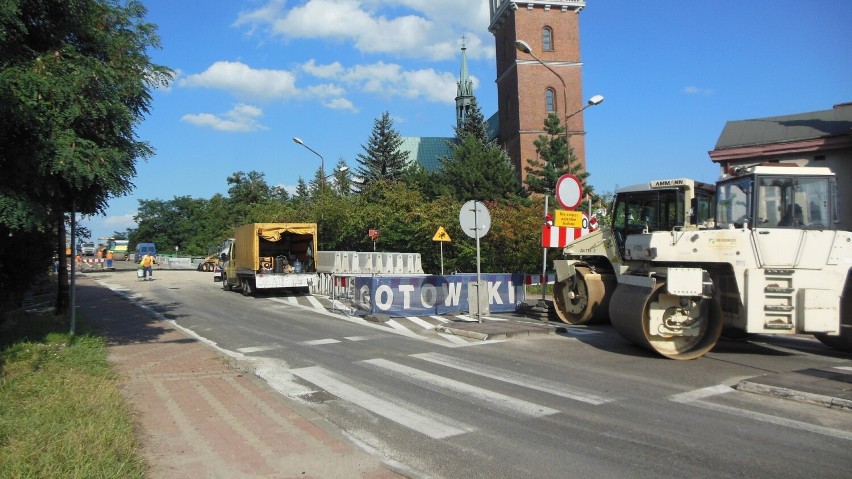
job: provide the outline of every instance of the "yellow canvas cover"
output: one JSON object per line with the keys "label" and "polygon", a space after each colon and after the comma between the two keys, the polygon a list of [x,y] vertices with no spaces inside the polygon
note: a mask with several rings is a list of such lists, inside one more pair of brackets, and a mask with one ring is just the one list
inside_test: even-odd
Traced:
{"label": "yellow canvas cover", "polygon": [[[260,239],[276,243],[287,237],[288,234],[311,237],[310,243],[313,256],[317,250],[317,223],[251,223],[237,228],[235,235],[235,255],[238,269],[250,269],[256,272],[260,266],[260,256],[273,256],[269,254],[261,254]],[[307,259],[304,251],[292,251],[304,263]]]}

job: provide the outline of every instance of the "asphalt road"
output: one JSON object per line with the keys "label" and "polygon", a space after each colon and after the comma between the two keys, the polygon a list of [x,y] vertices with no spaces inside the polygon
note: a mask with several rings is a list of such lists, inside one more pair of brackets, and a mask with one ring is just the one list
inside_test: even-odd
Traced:
{"label": "asphalt road", "polygon": [[342,430],[346,436],[414,477],[475,478],[530,477],[582,477],[681,478],[688,477],[847,478],[852,468],[852,412],[815,406],[731,389],[739,380],[767,373],[813,368],[852,367],[850,356],[836,353],[809,337],[782,338],[763,336],[744,342],[722,342],[707,356],[693,361],[664,360],[626,342],[609,326],[569,328],[565,334],[496,341],[449,338],[429,328],[435,318],[396,319],[391,323],[376,324],[328,311],[321,299],[308,296],[276,296],[248,297],[223,291],[208,272],[156,270],[154,282],[138,282],[132,270],[86,274],[104,285],[125,294],[234,357],[247,362],[280,392],[308,406]]}

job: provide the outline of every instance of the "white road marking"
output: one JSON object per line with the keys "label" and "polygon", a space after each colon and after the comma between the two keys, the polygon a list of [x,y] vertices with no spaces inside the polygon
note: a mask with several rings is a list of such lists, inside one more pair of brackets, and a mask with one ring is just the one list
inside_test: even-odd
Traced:
{"label": "white road marking", "polygon": [[430,317],[437,320],[442,323],[446,323],[450,321],[446,318],[438,315],[431,315]]}
{"label": "white road marking", "polygon": [[269,345],[267,346],[256,346],[252,347],[238,348],[237,351],[241,353],[246,354],[261,352],[278,349],[282,347],[275,345]]}
{"label": "white road marking", "polygon": [[[456,315],[455,318],[466,322],[479,322],[479,320],[469,315]],[[487,316],[482,316],[482,319],[493,321],[507,321],[507,318],[502,318]]]}
{"label": "white road marking", "polygon": [[722,385],[717,385],[671,396],[667,399],[672,401],[709,410],[785,427],[850,441],[852,441],[852,432],[830,428],[804,422],[752,411],[730,406],[711,403],[701,400],[708,397],[731,392],[735,392],[732,388]]}
{"label": "white road marking", "polygon": [[335,339],[318,339],[320,340],[303,341],[301,344],[310,346],[319,345],[331,344],[340,343],[340,341]]}
{"label": "white road marking", "polygon": [[433,329],[436,327],[435,326],[428,322],[418,317],[414,316],[409,316],[405,318],[425,329]]}
{"label": "white road marking", "polygon": [[299,306],[298,301],[296,301],[294,297],[272,297],[267,299],[269,299],[269,300],[280,303],[287,304],[293,306]]}
{"label": "white road marking", "polygon": [[728,386],[720,384],[691,391],[670,396],[668,399],[673,402],[686,403],[702,399],[708,397],[716,395],[734,392],[734,389]]}
{"label": "white road marking", "polygon": [[402,325],[396,321],[391,319],[383,323],[401,334],[411,337],[418,338],[421,337],[415,333]]}
{"label": "white road marking", "polygon": [[351,341],[364,341],[373,339],[367,336],[350,336],[348,337],[344,337],[344,339]]}
{"label": "white road marking", "polygon": [[321,367],[316,366],[291,370],[290,372],[342,399],[357,405],[375,414],[386,418],[403,426],[436,439],[442,439],[466,433],[475,430],[472,427],[447,417],[432,413],[431,414],[416,412],[419,408],[415,405],[396,400],[392,400],[385,394],[371,394],[360,390],[334,377],[333,373]]}
{"label": "white road marking", "polygon": [[515,415],[519,414],[534,417],[540,417],[560,413],[557,410],[481,388],[459,381],[447,378],[383,359],[373,359],[358,362],[384,370],[394,377],[431,389],[430,386],[450,391],[458,394],[478,405],[484,405],[492,409]]}
{"label": "white road marking", "polygon": [[464,345],[472,344],[463,338],[452,334],[440,333],[436,333],[441,337],[455,344]]}
{"label": "white road marking", "polygon": [[325,309],[325,308],[319,300],[315,297],[311,295],[306,295],[308,296],[302,296],[316,309]]}
{"label": "white road marking", "polygon": [[481,376],[567,398],[595,405],[599,405],[614,401],[614,399],[601,396],[583,391],[565,384],[511,371],[448,356],[437,353],[412,354],[412,357]]}
{"label": "white road marking", "polygon": [[852,371],[852,367],[848,366],[838,366],[833,368],[834,369],[838,369],[846,371]]}

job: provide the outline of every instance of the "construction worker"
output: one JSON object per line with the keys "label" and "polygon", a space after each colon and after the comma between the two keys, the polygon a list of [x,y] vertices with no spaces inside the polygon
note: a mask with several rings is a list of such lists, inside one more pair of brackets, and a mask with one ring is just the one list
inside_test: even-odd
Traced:
{"label": "construction worker", "polygon": [[108,268],[112,268],[114,255],[112,251],[107,249],[106,254],[106,267]]}
{"label": "construction worker", "polygon": [[143,270],[143,280],[153,280],[153,274],[152,267],[154,263],[154,257],[151,255],[146,253],[142,258],[142,259],[139,263]]}

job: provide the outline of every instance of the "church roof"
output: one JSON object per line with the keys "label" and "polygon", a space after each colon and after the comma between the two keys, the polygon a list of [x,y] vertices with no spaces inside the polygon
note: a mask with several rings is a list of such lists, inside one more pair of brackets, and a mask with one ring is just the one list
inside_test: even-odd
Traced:
{"label": "church roof", "polygon": [[440,168],[440,158],[452,157],[452,151],[449,145],[455,139],[451,137],[402,137],[403,142],[400,146],[400,150],[409,152],[408,159],[409,163],[417,162],[424,166],[427,171],[434,172]]}

